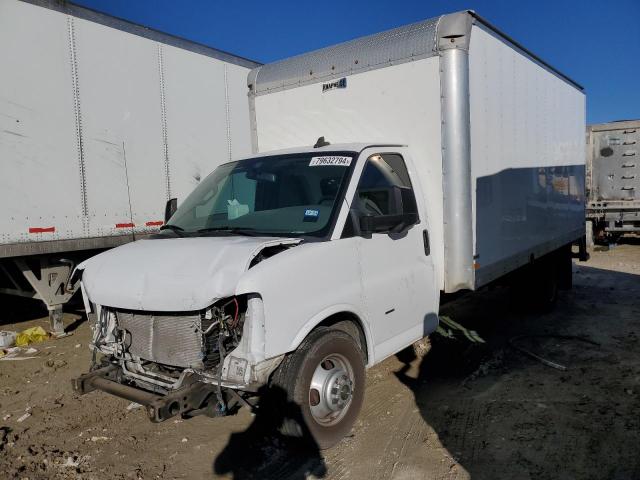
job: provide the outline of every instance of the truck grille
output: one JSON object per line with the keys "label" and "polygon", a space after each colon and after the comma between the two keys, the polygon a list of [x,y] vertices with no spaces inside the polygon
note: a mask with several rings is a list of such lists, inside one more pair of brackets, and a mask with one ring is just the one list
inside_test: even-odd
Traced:
{"label": "truck grille", "polygon": [[[209,351],[213,346],[208,339],[203,342],[203,336],[201,332],[209,326],[209,321],[201,319],[200,312],[181,312],[177,313],[167,312],[146,312],[117,310],[116,315],[119,327],[129,332],[130,336],[129,352],[143,359],[166,365],[181,367],[203,368],[210,367],[212,363],[217,363],[218,356],[216,352]],[[211,332],[210,337],[217,337],[217,332]]]}

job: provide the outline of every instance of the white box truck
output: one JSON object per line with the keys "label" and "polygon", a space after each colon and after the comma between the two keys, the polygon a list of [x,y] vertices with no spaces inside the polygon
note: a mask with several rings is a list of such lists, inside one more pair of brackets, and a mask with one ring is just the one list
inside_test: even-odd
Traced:
{"label": "white box truck", "polygon": [[171,197],[182,198],[219,164],[251,152],[250,131],[246,91],[246,73],[260,64],[65,2],[0,0],[0,204],[0,291],[4,293],[42,299],[48,307],[54,332],[62,331],[62,306],[75,291],[67,282],[74,263],[87,258],[98,250],[117,246],[158,229],[163,222],[163,203]]}
{"label": "white box truck", "polygon": [[80,394],[98,389],[143,403],[153,421],[199,413],[221,415],[258,393],[281,391],[285,402],[282,430],[293,435],[308,433],[322,449],[335,444],[350,430],[363,401],[366,369],[436,330],[441,295],[462,290],[472,291],[497,281],[526,283],[542,306],[552,306],[559,287],[570,287],[572,244],[584,241],[584,96],[579,86],[469,11],[439,17],[259,67],[248,75],[255,155],[220,166],[172,214],[159,235],[103,253],[81,264],[76,271],[95,333],[92,346],[97,358],[90,372],[73,381]]}

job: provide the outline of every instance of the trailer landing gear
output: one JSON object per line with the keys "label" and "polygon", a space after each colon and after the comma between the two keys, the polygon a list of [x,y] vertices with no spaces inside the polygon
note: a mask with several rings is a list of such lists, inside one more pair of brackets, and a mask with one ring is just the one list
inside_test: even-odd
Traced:
{"label": "trailer landing gear", "polygon": [[59,337],[65,335],[64,325],[63,320],[63,312],[62,305],[56,305],[51,307],[47,305],[49,314],[50,326],[52,335]]}

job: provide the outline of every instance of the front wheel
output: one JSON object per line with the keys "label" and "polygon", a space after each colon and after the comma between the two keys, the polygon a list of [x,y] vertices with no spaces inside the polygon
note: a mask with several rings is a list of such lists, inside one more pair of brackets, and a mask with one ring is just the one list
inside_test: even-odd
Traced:
{"label": "front wheel", "polygon": [[339,442],[351,429],[359,413],[363,402],[365,377],[364,356],[356,340],[346,332],[327,328],[319,328],[310,334],[295,351],[286,358],[275,373],[272,383],[272,388],[281,388],[286,392],[288,409],[281,430],[284,435],[299,437],[309,435],[321,449],[330,448]]}

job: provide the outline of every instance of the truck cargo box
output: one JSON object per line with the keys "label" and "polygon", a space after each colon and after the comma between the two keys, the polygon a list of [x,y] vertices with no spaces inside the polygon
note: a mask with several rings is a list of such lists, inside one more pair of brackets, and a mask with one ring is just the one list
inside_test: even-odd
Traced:
{"label": "truck cargo box", "polygon": [[584,235],[585,98],[580,86],[487,23],[473,12],[461,12],[424,21],[258,67],[249,76],[253,142],[254,151],[265,151],[309,144],[322,135],[330,142],[398,143],[409,146],[421,180],[427,206],[440,287],[444,292],[478,288],[513,270]]}

